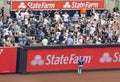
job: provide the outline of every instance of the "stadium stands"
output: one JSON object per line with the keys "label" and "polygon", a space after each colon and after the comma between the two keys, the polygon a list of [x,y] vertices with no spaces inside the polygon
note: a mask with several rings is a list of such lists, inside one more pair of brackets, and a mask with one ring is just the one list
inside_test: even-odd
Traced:
{"label": "stadium stands", "polygon": [[56,11],[53,16],[52,18],[50,15],[51,11],[42,11],[38,14],[39,13],[34,13],[31,11],[26,10],[24,11],[17,11],[15,12],[16,16],[16,18],[14,18],[11,16],[6,17],[6,19],[4,20],[2,19],[2,15],[0,12],[0,46],[3,47],[10,47],[15,46],[19,47],[28,46],[40,46],[59,45],[80,45],[98,44],[113,44],[120,43],[120,24],[119,20],[117,20],[119,17],[119,13],[115,11],[111,13],[109,10],[105,10],[104,12],[98,11],[94,11],[94,12],[91,16],[81,17],[77,10],[71,17],[67,11],[64,14],[61,9],[61,11]]}

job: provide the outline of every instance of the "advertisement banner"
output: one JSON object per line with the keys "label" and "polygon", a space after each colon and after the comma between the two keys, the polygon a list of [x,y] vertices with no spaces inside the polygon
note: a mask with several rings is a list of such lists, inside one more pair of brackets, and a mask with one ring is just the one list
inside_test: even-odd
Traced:
{"label": "advertisement banner", "polygon": [[69,48],[63,49],[65,48],[61,49],[44,49],[32,50],[28,50],[27,55],[27,62],[26,71],[29,72],[45,71],[49,71],[66,70],[77,70],[78,62],[78,58],[79,60],[82,56],[85,63],[83,67],[83,69],[97,69],[116,68],[120,68],[120,49],[119,47],[115,47],[113,48]]}
{"label": "advertisement banner", "polygon": [[15,73],[16,71],[16,66],[17,52],[17,48],[0,48],[0,73]]}
{"label": "advertisement banner", "polygon": [[91,9],[94,8],[99,9],[103,9],[104,7],[104,0],[12,0],[11,9],[11,11],[19,10],[23,10],[27,8],[33,10],[60,10],[58,9],[67,10],[79,10],[84,7],[87,9]]}

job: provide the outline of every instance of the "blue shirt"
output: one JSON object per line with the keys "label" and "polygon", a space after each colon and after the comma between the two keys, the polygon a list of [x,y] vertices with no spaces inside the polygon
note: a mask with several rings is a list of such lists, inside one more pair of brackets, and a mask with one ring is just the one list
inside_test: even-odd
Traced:
{"label": "blue shirt", "polygon": [[67,45],[73,45],[73,40],[70,36],[67,40]]}
{"label": "blue shirt", "polygon": [[78,64],[81,65],[85,64],[84,63],[84,61],[82,60],[78,60]]}

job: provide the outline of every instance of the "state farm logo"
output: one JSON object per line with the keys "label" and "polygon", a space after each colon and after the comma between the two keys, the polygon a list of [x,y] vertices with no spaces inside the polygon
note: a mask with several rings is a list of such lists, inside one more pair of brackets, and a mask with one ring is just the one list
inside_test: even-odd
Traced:
{"label": "state farm logo", "polygon": [[24,2],[21,2],[19,6],[18,7],[19,9],[23,8],[24,10],[26,7],[26,6]]}
{"label": "state farm logo", "polygon": [[54,9],[55,7],[55,3],[53,2],[49,3],[51,2],[43,2],[39,1],[41,2],[37,1],[39,2],[21,2],[19,6],[18,7],[19,9],[23,8],[21,9],[25,9],[27,6],[32,9],[41,9],[39,8],[46,9]]}
{"label": "state farm logo", "polygon": [[[112,63],[110,62],[118,63],[116,62],[120,63],[120,53],[118,52],[113,53],[115,54],[111,54],[107,52],[106,51],[100,59],[99,58],[100,63]],[[109,56],[112,55],[113,55],[113,57]]]}
{"label": "state farm logo", "polygon": [[[78,60],[82,57],[83,57],[84,62],[87,63],[91,63],[91,58],[92,60],[91,56],[83,56],[79,56],[75,54],[71,54],[68,56],[64,55],[56,56],[58,55],[49,54],[44,58],[47,58],[43,60],[41,56],[42,55],[35,55],[34,59],[30,62],[32,66],[36,66],[47,65],[56,65],[69,64],[78,64]],[[44,55],[43,54],[43,56],[44,56]]]}
{"label": "state farm logo", "polygon": [[104,56],[100,58],[100,62],[102,63],[106,63],[104,62],[108,63],[112,62],[112,58],[111,58],[109,53],[107,52],[106,52],[102,55]]}
{"label": "state farm logo", "polygon": [[72,1],[74,2],[65,2],[65,5],[64,3],[63,8],[64,8],[68,9],[66,8],[79,9],[84,7],[87,8],[93,8],[91,7],[98,8],[99,7],[99,3],[94,2],[90,2],[86,1],[88,2],[75,1],[76,2]]}
{"label": "state farm logo", "polygon": [[33,58],[35,59],[31,61],[31,65],[34,66],[38,66],[36,65],[40,66],[44,64],[44,60],[42,60],[41,55],[37,55]]}
{"label": "state farm logo", "polygon": [[69,2],[65,2],[65,5],[64,3],[63,8],[70,8],[71,6]]}

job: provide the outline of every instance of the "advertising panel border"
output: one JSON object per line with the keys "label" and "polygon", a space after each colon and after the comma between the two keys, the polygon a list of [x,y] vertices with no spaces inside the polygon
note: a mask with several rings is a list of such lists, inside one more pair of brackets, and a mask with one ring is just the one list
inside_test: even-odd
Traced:
{"label": "advertising panel border", "polygon": [[24,9],[29,7],[31,9],[36,11],[39,10],[60,10],[58,9],[67,10],[80,10],[80,8],[86,7],[88,9],[93,9],[91,8],[100,9],[104,9],[104,3],[105,5],[104,0],[88,0],[90,1],[86,0],[74,0],[76,1],[72,0],[63,0],[55,1],[57,0],[53,1],[48,0],[50,1],[47,0],[41,1],[40,0],[38,1],[33,0],[29,1],[24,1],[26,0],[22,1],[17,0],[19,1],[15,0],[17,1],[12,1],[11,4],[11,11],[21,10],[25,10]]}
{"label": "advertising panel border", "polygon": [[12,73],[16,73],[16,69],[17,57],[17,48],[15,47],[9,47],[11,48],[7,47],[0,47],[0,63],[1,61],[0,66],[0,74],[5,74]]}
{"label": "advertising panel border", "polygon": [[[41,50],[47,49],[50,50],[59,49],[57,50],[62,49],[66,49],[70,48],[71,49],[76,49],[74,48],[79,49],[85,49],[86,48],[91,49],[89,48],[95,49],[102,48],[104,52],[104,48],[105,49],[109,50],[106,48],[113,48],[113,50],[120,47],[120,45],[82,45],[80,46],[49,46],[35,47],[24,47],[24,49],[22,50],[24,50],[26,54],[25,53],[26,56],[24,60],[25,60],[25,64],[24,65],[25,69],[23,69],[22,68],[21,73],[25,74],[26,73],[32,73],[41,72],[45,72],[49,71],[47,72],[54,71],[70,71],[73,69],[68,70],[70,69],[66,70],[68,69],[64,70],[60,70],[62,69],[56,70],[47,70],[41,71],[39,70],[35,71],[31,71],[27,70],[27,64],[28,58],[28,54],[27,54],[30,49],[30,51],[33,50],[34,51],[35,49],[35,53],[37,49],[38,51]],[[120,69],[118,66],[118,68],[116,67],[107,67],[109,68],[106,67],[104,68],[96,68],[92,69],[94,68],[90,69],[83,69],[86,70],[91,70],[104,69]],[[106,64],[103,66],[108,65],[110,64]],[[68,56],[67,54],[66,56]],[[91,61],[93,61],[92,59]],[[115,59],[114,61],[116,61]],[[75,70],[74,68],[73,70]],[[23,65],[23,62],[22,63]]]}

